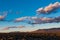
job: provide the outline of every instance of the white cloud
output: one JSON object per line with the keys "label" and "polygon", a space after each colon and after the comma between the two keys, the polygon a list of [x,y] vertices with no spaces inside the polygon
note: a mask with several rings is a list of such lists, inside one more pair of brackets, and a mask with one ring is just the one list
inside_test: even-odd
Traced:
{"label": "white cloud", "polygon": [[43,8],[39,8],[35,11],[39,14],[42,13],[49,13],[58,8],[60,8],[60,3],[59,2],[55,2],[53,5],[52,3],[50,4],[44,8],[42,7]]}

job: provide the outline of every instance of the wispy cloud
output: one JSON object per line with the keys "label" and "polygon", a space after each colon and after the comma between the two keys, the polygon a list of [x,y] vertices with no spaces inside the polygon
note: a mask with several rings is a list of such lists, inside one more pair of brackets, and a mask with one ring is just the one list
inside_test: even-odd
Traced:
{"label": "wispy cloud", "polygon": [[19,22],[23,21],[29,17],[26,17],[28,16],[24,17],[17,18],[13,21],[18,22]]}
{"label": "wispy cloud", "polygon": [[14,28],[24,28],[26,26],[13,26],[9,27],[6,27],[0,30],[8,30]]}
{"label": "wispy cloud", "polygon": [[6,27],[1,30],[10,30],[8,29],[10,28]]}
{"label": "wispy cloud", "polygon": [[4,20],[4,19],[7,15],[8,12],[6,11],[1,12],[4,14],[2,15],[0,15],[0,21]]}

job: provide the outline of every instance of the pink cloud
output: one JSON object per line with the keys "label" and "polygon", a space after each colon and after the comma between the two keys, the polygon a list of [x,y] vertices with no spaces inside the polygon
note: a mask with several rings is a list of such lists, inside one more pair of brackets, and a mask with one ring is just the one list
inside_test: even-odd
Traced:
{"label": "pink cloud", "polygon": [[49,21],[54,19],[50,18],[42,17],[44,18],[40,18],[40,20],[45,21]]}
{"label": "pink cloud", "polygon": [[19,26],[16,28],[24,28],[24,26]]}
{"label": "pink cloud", "polygon": [[53,5],[52,3],[47,6],[44,8],[39,8],[35,11],[39,14],[42,13],[49,13],[58,8],[60,8],[60,3],[59,2],[55,2]]}
{"label": "pink cloud", "polygon": [[3,13],[2,11],[3,15],[0,15],[0,20],[4,20],[4,19],[7,15],[8,11],[3,11]]}
{"label": "pink cloud", "polygon": [[17,18],[16,17],[15,22],[19,22],[23,21],[27,18],[29,17],[20,17],[22,18]]}
{"label": "pink cloud", "polygon": [[10,28],[6,27],[1,30],[10,30],[8,29]]}
{"label": "pink cloud", "polygon": [[13,26],[9,27],[6,27],[1,30],[8,30],[12,28],[24,28],[26,26]]}
{"label": "pink cloud", "polygon": [[0,20],[2,20],[6,17],[0,15]]}

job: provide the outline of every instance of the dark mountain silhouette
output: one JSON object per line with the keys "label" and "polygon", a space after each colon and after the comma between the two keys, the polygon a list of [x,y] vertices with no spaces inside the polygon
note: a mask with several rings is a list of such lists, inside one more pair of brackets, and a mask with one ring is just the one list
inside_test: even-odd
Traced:
{"label": "dark mountain silhouette", "polygon": [[48,29],[39,29],[32,32],[35,33],[46,33],[44,32],[49,33],[53,33],[60,32],[60,28],[52,28]]}
{"label": "dark mountain silhouette", "polygon": [[52,28],[50,29],[40,29],[33,31],[29,32],[25,32],[15,31],[7,33],[0,33],[0,40],[60,40],[60,28]]}

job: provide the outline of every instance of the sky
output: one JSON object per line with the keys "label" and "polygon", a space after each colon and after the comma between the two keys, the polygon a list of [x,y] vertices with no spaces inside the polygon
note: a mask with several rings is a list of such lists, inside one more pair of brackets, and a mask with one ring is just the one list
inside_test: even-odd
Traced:
{"label": "sky", "polygon": [[[6,13],[7,11],[7,16],[3,19],[6,20],[14,20],[14,19],[27,16],[27,17],[31,16],[29,17],[36,16],[37,15],[36,10],[39,8],[44,7],[50,4],[51,3],[60,2],[60,0],[0,0],[0,15],[4,15],[4,11]],[[11,21],[12,22],[0,21],[0,30],[6,27],[11,27],[15,26],[19,27],[17,26],[22,26],[22,25],[26,27],[22,28],[14,28],[16,29],[13,28],[12,28],[9,30],[7,31],[14,31],[12,29],[14,29],[16,31],[16,30],[23,31],[30,31],[40,29],[42,29],[47,28],[45,29],[50,28],[55,28],[60,27],[60,25],[59,27],[60,23],[52,23],[40,24],[36,24],[32,26],[32,25],[25,22],[17,22],[15,23]],[[42,15],[41,13],[40,17],[43,16],[55,18],[54,17],[60,16],[60,12],[59,11],[60,9],[57,10],[57,11],[50,13],[52,14],[44,15],[46,14]]]}

